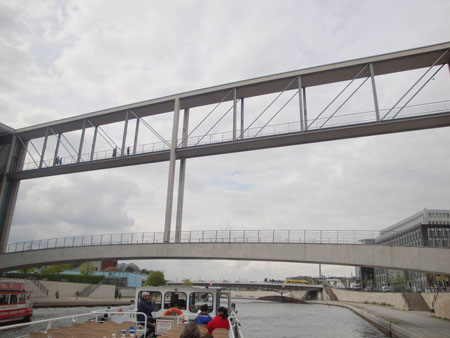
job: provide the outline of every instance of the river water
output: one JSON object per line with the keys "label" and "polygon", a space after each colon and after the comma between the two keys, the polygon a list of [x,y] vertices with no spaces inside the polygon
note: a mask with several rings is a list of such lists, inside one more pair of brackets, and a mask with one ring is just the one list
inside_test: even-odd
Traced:
{"label": "river water", "polygon": [[344,337],[348,338],[371,337],[389,337],[377,328],[349,310],[339,307],[323,305],[282,303],[253,300],[238,300],[236,303],[236,308],[241,325],[241,330],[246,338],[304,338],[308,337],[321,338],[329,338]]}
{"label": "river water", "polygon": [[[246,338],[297,338],[301,337],[328,338],[344,337],[348,338],[371,337],[380,338],[388,337],[383,332],[349,310],[343,308],[325,305],[280,303],[254,300],[240,300],[235,300],[241,325],[241,330]],[[33,321],[44,319],[86,313],[99,308],[75,307],[71,308],[40,308],[34,310]],[[34,324],[31,328],[24,328],[5,331],[0,331],[0,338],[12,338],[21,337],[31,331],[45,330],[45,325],[36,326]],[[69,324],[70,321],[58,323],[58,325]]]}

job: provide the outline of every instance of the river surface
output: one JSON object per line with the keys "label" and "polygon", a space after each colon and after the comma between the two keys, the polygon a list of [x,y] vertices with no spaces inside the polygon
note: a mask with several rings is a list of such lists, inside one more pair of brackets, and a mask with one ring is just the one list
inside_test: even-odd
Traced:
{"label": "river surface", "polygon": [[[253,300],[240,300],[235,300],[239,318],[242,325],[241,330],[246,338],[311,338],[329,338],[344,337],[348,338],[371,337],[380,338],[389,337],[380,330],[349,310],[338,307],[322,305],[281,303]],[[74,307],[72,308],[40,308],[34,310],[33,321],[89,312],[93,310],[103,308]],[[34,325],[30,328],[24,328],[5,331],[0,331],[0,338],[12,338],[21,337],[31,331],[45,330],[45,325]],[[57,325],[69,324],[71,320],[67,320]]]}
{"label": "river surface", "polygon": [[323,305],[282,303],[253,300],[236,300],[236,308],[241,325],[241,330],[246,338],[312,338],[335,338],[339,337],[352,338],[369,337],[382,338],[389,337],[377,328],[349,310],[339,307]]}

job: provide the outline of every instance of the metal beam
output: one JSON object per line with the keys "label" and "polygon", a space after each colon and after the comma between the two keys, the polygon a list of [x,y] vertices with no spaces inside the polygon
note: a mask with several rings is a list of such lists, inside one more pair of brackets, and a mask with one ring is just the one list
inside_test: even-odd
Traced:
{"label": "metal beam", "polygon": [[133,147],[133,155],[135,155],[136,154],[137,146],[139,131],[140,122],[140,118],[136,118],[136,124],[134,140]]}
{"label": "metal beam", "polygon": [[375,109],[376,117],[376,121],[380,121],[380,117],[379,110],[377,94],[375,81],[375,77],[374,72],[373,63],[370,63],[369,66],[370,73],[372,86],[373,96]]}
{"label": "metal beam", "polygon": [[242,96],[241,101],[240,118],[241,119],[240,128],[241,139],[245,138],[244,137],[244,119],[244,99]]}
{"label": "metal beam", "polygon": [[83,146],[84,142],[85,133],[86,127],[86,120],[84,120],[83,123],[82,132],[81,134],[79,148],[77,158],[77,163],[79,163],[81,159]]}
{"label": "metal beam", "polygon": [[98,126],[95,126],[93,138],[90,157],[91,162],[94,158],[95,149],[96,145],[96,141],[98,132]]}
{"label": "metal beam", "polygon": [[8,155],[7,161],[5,167],[5,171],[2,175],[2,181],[0,187],[0,206],[4,205],[3,204],[3,199],[5,195],[6,188],[7,178],[6,174],[10,171],[10,168],[15,147],[16,147],[17,137],[16,135],[13,135],[12,138]]}
{"label": "metal beam", "polygon": [[[305,132],[300,132],[261,137],[220,143],[216,143],[194,147],[180,148],[176,150],[176,158],[191,158],[271,148],[336,140],[393,133],[444,127],[450,127],[450,111],[442,113],[391,120],[379,122],[373,122],[341,127],[327,128]],[[113,160],[107,159],[77,164],[70,164],[59,167],[54,167],[37,170],[31,170],[9,173],[8,177],[15,179],[27,179],[79,172],[158,162],[170,161],[171,151],[166,150],[157,152],[140,154],[132,157],[125,157]]]}
{"label": "metal beam", "polygon": [[306,89],[304,86],[302,91],[303,93],[304,115],[304,118],[305,130],[308,130],[308,123],[307,112]]}
{"label": "metal beam", "polygon": [[[343,81],[352,79],[356,71],[366,64],[373,63],[375,72],[375,76],[428,67],[446,50],[450,48],[450,42],[380,55],[303,69],[246,80],[183,93],[113,108],[29,127],[18,129],[17,133],[25,140],[41,137],[45,134],[45,128],[52,127],[57,134],[82,129],[82,120],[88,118],[96,125],[104,125],[125,120],[123,114],[127,110],[132,109],[141,117],[170,112],[173,110],[173,102],[175,98],[180,98],[180,109],[202,106],[217,103],[232,89],[236,88],[238,97],[244,97],[248,98],[273,93],[280,92],[286,84],[286,79],[301,76],[303,88]],[[447,64],[450,60],[450,55],[448,54],[440,60],[437,64]],[[360,74],[362,78],[370,76],[369,69]],[[294,83],[288,90],[298,87]],[[233,98],[227,98],[228,102]]]}
{"label": "metal beam", "polygon": [[237,91],[235,87],[233,90],[233,124],[232,128],[233,132],[233,140],[236,140],[236,136],[237,120]]}
{"label": "metal beam", "polygon": [[[176,226],[175,240],[177,243],[181,241],[182,221],[183,214],[184,196],[185,177],[186,171],[186,158],[180,159],[180,168],[179,177],[178,192]],[[189,116],[189,109],[185,109],[184,112],[183,124],[182,137],[183,141],[182,142],[182,147],[186,147],[188,143],[187,134],[188,136]]]}
{"label": "metal beam", "polygon": [[170,235],[172,214],[172,210],[174,187],[176,157],[177,140],[179,120],[180,103],[180,99],[176,98],[174,101],[174,110],[172,130],[172,137],[170,153],[169,173],[168,182],[167,196],[166,207],[165,222],[164,233],[164,242],[170,242]]}
{"label": "metal beam", "polygon": [[[16,180],[12,179],[6,175],[6,178],[9,183],[8,187],[8,191],[4,190],[3,195],[0,200],[0,203],[4,206],[6,206],[6,214],[3,220],[3,228],[0,234],[0,253],[5,252],[7,245],[9,237],[12,222],[17,199],[19,189],[20,185],[20,180]],[[11,148],[12,152],[8,156],[9,164],[6,169],[6,172],[11,169],[12,161],[12,157],[16,156],[17,159],[14,170],[22,170],[25,158],[27,151],[28,141],[22,142],[19,137],[19,140],[22,146],[14,147]],[[13,153],[17,151],[17,155]],[[2,182],[2,189],[4,186]],[[1,179],[5,179],[5,175],[4,177]]]}
{"label": "metal beam", "polygon": [[128,109],[125,113],[125,119],[123,135],[121,151],[121,156],[124,156],[125,154],[126,139],[127,135],[128,123],[128,116],[129,118]]}
{"label": "metal beam", "polygon": [[46,128],[44,141],[42,149],[41,157],[40,159],[39,168],[42,168],[44,160],[44,156],[45,154],[46,148],[48,137],[48,128]]}
{"label": "metal beam", "polygon": [[304,117],[304,109],[303,98],[302,87],[301,78],[299,75],[298,80],[298,85],[299,93],[298,91],[299,101],[299,105],[300,123],[300,130],[303,131],[305,130]]}
{"label": "metal beam", "polygon": [[54,154],[54,166],[60,164],[58,163],[59,157],[59,148],[61,140],[61,134],[58,134],[57,139],[57,141]]}

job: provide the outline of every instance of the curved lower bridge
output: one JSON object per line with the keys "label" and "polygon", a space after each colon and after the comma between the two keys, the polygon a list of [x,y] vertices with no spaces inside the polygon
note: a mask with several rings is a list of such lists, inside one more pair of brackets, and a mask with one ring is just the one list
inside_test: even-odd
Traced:
{"label": "curved lower bridge", "polygon": [[340,244],[248,243],[170,243],[152,244],[126,244],[46,249],[9,253],[0,255],[0,271],[6,271],[23,268],[62,263],[111,259],[125,260],[162,259],[188,259],[265,261],[311,263],[376,267],[437,273],[450,274],[450,249],[423,247],[403,247],[395,246]]}

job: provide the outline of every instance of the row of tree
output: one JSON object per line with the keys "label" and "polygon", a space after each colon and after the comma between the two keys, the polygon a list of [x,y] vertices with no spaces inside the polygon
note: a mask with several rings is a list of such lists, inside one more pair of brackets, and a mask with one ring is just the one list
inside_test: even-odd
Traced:
{"label": "row of tree", "polygon": [[95,270],[95,268],[92,262],[85,262],[80,264],[73,263],[75,264],[58,264],[50,265],[39,268],[32,268],[20,269],[19,272],[25,274],[41,273],[44,274],[59,274],[63,272],[68,270],[72,270],[77,268],[81,275],[86,275],[84,276],[92,275]]}
{"label": "row of tree", "polygon": [[[60,274],[65,271],[72,270],[77,268],[81,275],[87,276],[93,274],[95,270],[94,265],[90,262],[86,262],[79,264],[56,264],[43,267],[39,269],[35,268],[29,269],[24,269],[19,272],[26,274],[29,273],[33,274],[38,272],[44,274]],[[159,286],[168,285],[164,275],[164,272],[160,271],[149,271],[142,268],[141,273],[148,275],[145,285],[150,286]],[[192,286],[192,282],[188,279],[183,279],[183,285]]]}

